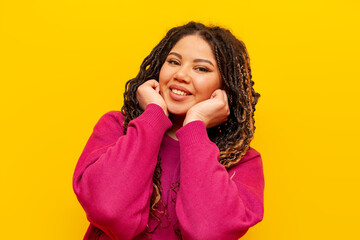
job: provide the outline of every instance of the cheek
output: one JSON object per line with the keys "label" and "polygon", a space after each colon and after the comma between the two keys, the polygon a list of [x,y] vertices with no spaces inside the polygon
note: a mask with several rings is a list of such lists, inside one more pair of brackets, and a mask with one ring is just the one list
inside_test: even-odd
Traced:
{"label": "cheek", "polygon": [[164,75],[163,68],[161,68],[159,75],[159,79],[158,79],[160,87],[160,91],[161,89],[161,88],[164,83]]}
{"label": "cheek", "polygon": [[166,87],[169,81],[169,74],[167,70],[166,72],[166,67],[162,67],[159,74],[159,81],[160,93],[163,93],[166,89]]}
{"label": "cheek", "polygon": [[163,66],[160,71],[159,76],[159,81],[160,85],[162,84],[166,84],[169,80],[170,74],[166,66]]}
{"label": "cheek", "polygon": [[202,99],[206,99],[210,98],[212,93],[217,89],[221,88],[221,81],[217,78],[204,78],[202,79],[198,79],[200,80],[196,82],[196,87],[198,90],[198,94]]}

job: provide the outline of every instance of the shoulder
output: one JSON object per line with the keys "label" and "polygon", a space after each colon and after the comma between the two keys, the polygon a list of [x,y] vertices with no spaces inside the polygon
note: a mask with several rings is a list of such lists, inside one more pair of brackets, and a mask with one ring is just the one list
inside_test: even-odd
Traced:
{"label": "shoulder", "polygon": [[100,118],[94,127],[94,132],[98,133],[99,134],[107,134],[112,133],[116,134],[118,132],[123,132],[124,128],[123,127],[124,116],[122,115],[121,111],[109,111],[100,117]]}
{"label": "shoulder", "polygon": [[251,147],[250,148],[246,153],[241,161],[245,161],[255,158],[261,158],[261,154],[255,149]]}
{"label": "shoulder", "polygon": [[258,187],[262,187],[263,189],[264,184],[264,180],[263,165],[261,156],[259,152],[253,148],[250,148],[241,160],[236,164],[229,169],[229,174],[236,175],[233,179],[234,180],[238,179],[239,180],[241,178],[243,182],[247,182],[247,184],[255,183]]}
{"label": "shoulder", "polygon": [[251,161],[252,162],[258,162],[258,164],[262,164],[262,160],[261,155],[257,150],[251,147],[249,149],[240,161],[234,166],[238,165],[242,165],[241,164]]}

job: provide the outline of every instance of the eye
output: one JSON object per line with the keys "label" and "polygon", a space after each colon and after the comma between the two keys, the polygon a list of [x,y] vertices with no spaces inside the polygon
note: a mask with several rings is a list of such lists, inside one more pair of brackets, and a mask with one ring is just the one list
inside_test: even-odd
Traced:
{"label": "eye", "polygon": [[207,67],[203,67],[199,66],[201,67],[196,67],[195,70],[202,72],[210,72],[212,71],[206,68]]}
{"label": "eye", "polygon": [[168,63],[172,65],[179,65],[181,64],[177,61],[172,59],[167,60]]}

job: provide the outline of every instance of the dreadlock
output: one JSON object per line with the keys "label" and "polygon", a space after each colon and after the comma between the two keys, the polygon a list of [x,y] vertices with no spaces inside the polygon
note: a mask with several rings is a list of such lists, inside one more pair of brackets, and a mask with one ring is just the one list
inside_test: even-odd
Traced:
{"label": "dreadlock", "polygon": [[[220,156],[219,161],[224,167],[229,168],[239,162],[250,148],[250,143],[254,137],[255,125],[254,114],[256,105],[260,94],[255,92],[253,88],[254,83],[252,79],[249,55],[243,42],[234,37],[229,30],[216,26],[206,26],[200,23],[190,22],[185,25],[173,28],[169,30],[164,38],[160,42],[144,60],[140,66],[140,70],[137,76],[126,83],[124,97],[124,104],[121,111],[125,118],[123,123],[125,135],[127,130],[129,122],[141,115],[143,111],[140,107],[136,96],[136,92],[139,86],[148,80],[153,79],[159,79],[160,70],[169,52],[180,39],[189,35],[199,35],[211,46],[217,63],[223,84],[223,88],[227,93],[230,112],[227,121],[217,126],[207,129],[210,140],[214,142],[220,150]],[[159,225],[161,220],[157,213],[164,214],[168,217],[166,211],[158,211],[159,204],[163,204],[161,198],[161,159],[159,155],[153,177],[153,192],[150,204],[151,204],[150,215],[158,221]],[[179,187],[179,182],[171,189],[176,192]],[[174,229],[177,235],[181,238],[179,229]]]}

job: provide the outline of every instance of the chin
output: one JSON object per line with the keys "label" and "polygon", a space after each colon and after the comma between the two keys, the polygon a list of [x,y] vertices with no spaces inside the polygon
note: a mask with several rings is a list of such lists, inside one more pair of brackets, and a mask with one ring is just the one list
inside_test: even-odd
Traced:
{"label": "chin", "polygon": [[166,101],[165,99],[165,104],[166,102],[168,112],[172,114],[173,115],[181,116],[185,116],[190,108],[191,108],[192,104],[187,103],[187,104],[182,102]]}
{"label": "chin", "polygon": [[189,109],[188,107],[181,105],[183,106],[173,106],[170,104],[166,106],[168,106],[168,112],[172,114],[172,115],[181,116],[185,116],[187,113]]}
{"label": "chin", "polygon": [[185,116],[187,112],[187,110],[171,109],[168,108],[168,112],[172,114],[172,115],[181,116]]}

